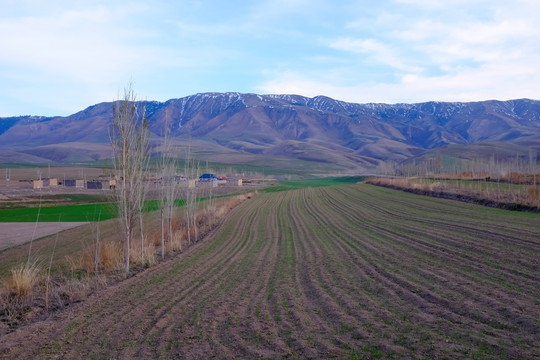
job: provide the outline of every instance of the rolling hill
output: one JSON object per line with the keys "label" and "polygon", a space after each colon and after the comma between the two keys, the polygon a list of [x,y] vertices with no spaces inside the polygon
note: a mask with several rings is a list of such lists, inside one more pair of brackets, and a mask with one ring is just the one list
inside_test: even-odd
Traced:
{"label": "rolling hill", "polygon": [[[432,102],[413,104],[359,104],[343,102],[323,96],[311,98],[295,95],[266,95],[231,93],[203,93],[163,102],[144,101],[156,152],[161,138],[167,131],[180,146],[189,141],[199,159],[228,163],[267,163],[269,159],[311,164],[336,170],[361,171],[373,168],[383,161],[404,161],[435,149],[446,149],[450,144],[453,152],[463,148],[466,153],[469,145],[486,142],[496,149],[500,146],[508,151],[508,143],[523,153],[530,147],[540,150],[540,101],[524,99],[505,101],[489,101],[462,103]],[[25,116],[0,119],[0,162],[67,162],[105,159],[111,156],[108,129],[112,116],[112,102],[95,104],[73,115],[62,117]]]}

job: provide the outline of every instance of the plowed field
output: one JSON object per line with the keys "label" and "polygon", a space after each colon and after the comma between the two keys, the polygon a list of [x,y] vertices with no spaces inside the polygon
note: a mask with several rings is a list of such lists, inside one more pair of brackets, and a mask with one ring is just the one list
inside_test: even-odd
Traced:
{"label": "plowed field", "polygon": [[346,185],[261,194],[233,210],[221,227],[206,239],[183,254],[95,295],[71,310],[56,314],[41,322],[22,327],[0,339],[0,356],[7,358],[280,358],[540,358],[540,215],[514,213],[446,200],[423,197],[368,185]]}

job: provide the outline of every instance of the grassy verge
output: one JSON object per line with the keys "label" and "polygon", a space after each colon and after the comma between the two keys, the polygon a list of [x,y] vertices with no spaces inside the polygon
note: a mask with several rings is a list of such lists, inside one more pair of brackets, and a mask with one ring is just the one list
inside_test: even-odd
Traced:
{"label": "grassy verge", "polygon": [[513,210],[535,212],[540,212],[540,186],[536,185],[532,185],[514,184],[472,180],[446,180],[418,178],[370,178],[365,181],[373,185],[381,186],[423,195],[462,201],[492,207]]}

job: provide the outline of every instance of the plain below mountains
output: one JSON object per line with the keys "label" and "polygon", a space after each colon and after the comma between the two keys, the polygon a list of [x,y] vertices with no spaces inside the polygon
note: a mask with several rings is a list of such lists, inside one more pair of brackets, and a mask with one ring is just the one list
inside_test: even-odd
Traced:
{"label": "plain below mountains", "polygon": [[[531,148],[540,154],[540,101],[524,99],[505,101],[457,102],[430,102],[414,104],[363,104],[349,103],[322,96],[311,98],[295,95],[266,95],[231,93],[203,93],[163,102],[148,101],[144,103],[152,134],[153,151],[157,153],[163,135],[167,133],[178,144],[178,154],[188,143],[198,159],[231,164],[257,164],[278,167],[282,164],[310,164],[319,169],[327,168],[339,171],[363,171],[371,169],[385,161],[405,161],[437,149],[465,149],[462,153],[469,153],[475,148],[497,153],[497,149],[509,156],[524,156]],[[110,158],[109,127],[112,117],[112,103],[108,102],[91,106],[81,112],[65,117],[28,116],[0,118],[0,162],[32,163],[89,161]]]}

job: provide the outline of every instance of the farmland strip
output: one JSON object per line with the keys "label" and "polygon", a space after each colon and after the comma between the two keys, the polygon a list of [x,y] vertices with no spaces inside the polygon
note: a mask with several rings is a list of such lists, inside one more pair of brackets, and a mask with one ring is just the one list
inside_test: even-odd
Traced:
{"label": "farmland strip", "polygon": [[[301,189],[285,192],[262,194],[234,209],[220,229],[176,259],[163,263],[96,296],[70,313],[60,315],[60,325],[53,319],[30,326],[6,335],[0,348],[0,356],[13,357],[180,358],[279,358],[283,357],[314,358],[539,358],[540,320],[539,300],[540,296],[540,217],[516,216],[503,211],[486,211],[472,205],[411,195],[366,185],[340,185],[330,187]],[[28,346],[11,346],[36,331],[42,334]]]}

